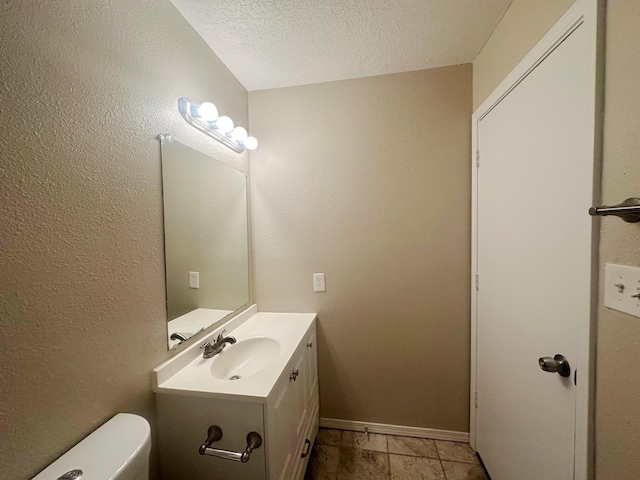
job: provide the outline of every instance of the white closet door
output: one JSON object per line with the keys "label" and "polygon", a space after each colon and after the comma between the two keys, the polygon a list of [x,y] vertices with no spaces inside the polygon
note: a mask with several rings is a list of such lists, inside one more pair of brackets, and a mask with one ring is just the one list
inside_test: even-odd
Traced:
{"label": "white closet door", "polygon": [[[590,315],[591,261],[591,220],[586,211],[592,200],[593,162],[592,140],[593,84],[589,79],[589,52],[586,28],[580,25],[490,112],[479,121],[477,133],[480,163],[477,173],[477,271],[479,275],[479,289],[477,297],[477,372],[476,447],[493,480],[573,480],[576,395],[574,372],[577,367],[579,327],[588,323]],[[570,377],[542,371],[538,359],[562,354],[572,367]]]}

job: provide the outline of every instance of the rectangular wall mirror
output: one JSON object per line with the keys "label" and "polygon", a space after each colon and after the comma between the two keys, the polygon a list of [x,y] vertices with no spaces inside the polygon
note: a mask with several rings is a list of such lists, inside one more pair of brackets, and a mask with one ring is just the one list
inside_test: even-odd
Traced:
{"label": "rectangular wall mirror", "polygon": [[204,154],[178,142],[163,139],[161,143],[167,306],[168,330],[168,345],[170,349],[204,329],[249,303],[248,215],[247,204],[247,179],[245,174]]}

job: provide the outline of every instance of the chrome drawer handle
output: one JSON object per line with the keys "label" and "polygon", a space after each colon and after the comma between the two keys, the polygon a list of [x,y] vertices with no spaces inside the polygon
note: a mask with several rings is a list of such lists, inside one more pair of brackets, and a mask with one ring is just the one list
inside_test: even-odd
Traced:
{"label": "chrome drawer handle", "polygon": [[299,373],[298,369],[295,369],[290,376],[290,380],[296,381],[299,374]]}
{"label": "chrome drawer handle", "polygon": [[305,451],[301,454],[301,458],[305,458],[309,453],[311,443],[310,440],[306,439],[305,440]]}

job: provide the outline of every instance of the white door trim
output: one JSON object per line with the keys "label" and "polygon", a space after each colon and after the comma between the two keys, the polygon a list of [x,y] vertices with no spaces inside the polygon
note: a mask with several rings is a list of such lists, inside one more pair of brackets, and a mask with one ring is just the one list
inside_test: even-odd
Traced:
{"label": "white door trim", "polygon": [[[477,356],[477,285],[478,265],[477,238],[478,224],[477,211],[478,189],[478,123],[564,40],[578,27],[586,28],[590,44],[589,67],[589,87],[593,94],[589,111],[594,112],[593,118],[589,119],[592,133],[594,174],[593,193],[594,204],[600,203],[600,195],[604,60],[604,0],[577,0],[575,3],[472,115],[472,186],[471,319],[471,377],[470,400],[470,445],[476,449],[476,388],[477,374],[476,370]],[[579,334],[577,363],[580,367],[576,396],[576,401],[574,479],[585,480],[593,477],[593,402],[595,335],[595,323],[597,308],[599,221],[594,218],[592,230],[591,293],[591,316],[589,324],[582,325]],[[586,216],[589,205],[585,205]]]}

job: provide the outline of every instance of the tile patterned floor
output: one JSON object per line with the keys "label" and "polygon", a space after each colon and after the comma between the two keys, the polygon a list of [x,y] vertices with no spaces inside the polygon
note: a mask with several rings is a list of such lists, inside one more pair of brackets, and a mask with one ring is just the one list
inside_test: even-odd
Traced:
{"label": "tile patterned floor", "polygon": [[468,480],[488,480],[474,453],[468,444],[435,440],[376,434],[330,429],[320,429],[314,446],[304,480]]}

